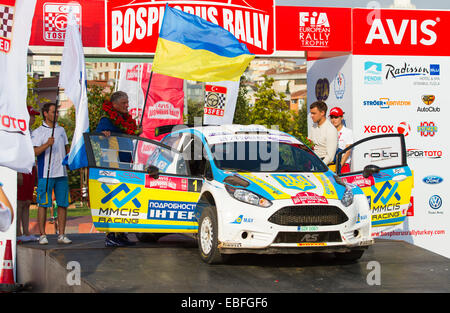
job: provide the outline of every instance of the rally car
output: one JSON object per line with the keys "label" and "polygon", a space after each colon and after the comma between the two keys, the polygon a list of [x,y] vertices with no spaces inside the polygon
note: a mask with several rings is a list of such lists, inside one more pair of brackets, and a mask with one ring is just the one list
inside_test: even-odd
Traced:
{"label": "rally car", "polygon": [[343,174],[333,172],[302,142],[286,133],[256,125],[225,125],[187,128],[182,126],[160,128],[168,134],[159,142],[132,136],[116,134],[106,137],[98,133],[84,134],[89,163],[89,192],[94,226],[100,231],[137,233],[139,241],[155,240],[166,233],[190,233],[196,235],[201,259],[208,263],[218,263],[235,253],[291,253],[331,252],[339,258],[355,260],[361,257],[366,248],[373,244],[371,233],[372,226],[377,226],[401,223],[406,216],[412,185],[412,174],[407,163],[403,135],[385,135],[368,138],[353,145],[351,173]]}

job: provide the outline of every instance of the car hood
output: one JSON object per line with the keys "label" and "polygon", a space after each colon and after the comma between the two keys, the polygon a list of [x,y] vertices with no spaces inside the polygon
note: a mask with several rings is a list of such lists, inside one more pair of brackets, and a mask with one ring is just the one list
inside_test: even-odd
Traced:
{"label": "car hood", "polygon": [[310,196],[317,199],[341,199],[345,190],[344,186],[337,184],[331,172],[321,173],[244,173],[241,172],[234,174],[248,181],[250,184],[246,189],[254,192],[270,200],[285,199],[294,199],[296,197],[306,197]]}

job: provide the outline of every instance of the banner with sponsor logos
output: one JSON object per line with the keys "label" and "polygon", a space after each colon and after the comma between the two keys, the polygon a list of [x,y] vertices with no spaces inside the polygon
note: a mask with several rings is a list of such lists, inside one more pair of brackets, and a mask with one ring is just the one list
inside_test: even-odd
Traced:
{"label": "banner with sponsor logos", "polygon": [[131,115],[134,119],[139,119],[142,112],[142,108],[144,100],[144,94],[141,85],[142,79],[143,63],[120,63],[120,71],[118,83],[118,90],[126,92],[128,96],[129,103],[128,110]]}
{"label": "banner with sponsor logos", "polygon": [[[408,166],[413,171],[414,183],[410,199],[404,199],[404,194],[395,189],[395,184],[387,185],[377,191],[377,196],[392,205],[379,205],[377,213],[389,215],[404,203],[410,203],[407,210],[401,210],[402,221],[379,227],[373,227],[373,235],[377,238],[403,240],[450,258],[449,238],[450,228],[450,219],[446,218],[448,207],[446,193],[450,186],[448,182],[450,173],[445,163],[449,145],[444,134],[449,132],[445,117],[445,109],[444,104],[450,101],[450,93],[446,87],[450,84],[450,48],[445,34],[450,18],[449,12],[408,10],[382,10],[378,12],[362,9],[353,9],[353,15],[353,37],[353,54],[349,56],[308,60],[308,105],[317,100],[324,100],[330,107],[338,105],[346,112],[347,127],[353,129],[354,141],[380,134],[404,134]],[[339,72],[344,74],[346,85],[343,95],[349,101],[344,103],[334,96],[336,91],[333,83]],[[390,151],[398,157],[399,153],[388,139],[385,151]],[[398,168],[391,174],[399,177],[404,174],[405,168]],[[387,160],[392,157],[389,153],[380,154],[378,150],[376,156]],[[347,80],[346,72],[352,73]]]}

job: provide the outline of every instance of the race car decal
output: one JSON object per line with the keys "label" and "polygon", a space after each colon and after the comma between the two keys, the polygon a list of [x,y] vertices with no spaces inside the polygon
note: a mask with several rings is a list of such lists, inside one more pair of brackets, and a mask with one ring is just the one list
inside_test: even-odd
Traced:
{"label": "race car decal", "polygon": [[303,191],[307,191],[316,188],[316,186],[304,176],[299,174],[272,174],[271,176],[277,180],[280,184],[286,188],[295,189]]}
{"label": "race car decal", "polygon": [[314,193],[310,192],[301,192],[296,195],[291,197],[294,204],[298,205],[299,204],[328,204],[327,200],[324,196],[320,196]]}
{"label": "race car decal", "polygon": [[338,199],[338,196],[335,188],[329,179],[324,174],[320,173],[315,173],[316,178],[320,181],[324,189],[324,196],[329,199]]}
{"label": "race car decal", "polygon": [[[89,178],[90,202],[93,222],[98,231],[115,232],[184,232],[197,233],[198,225],[194,218],[194,211],[199,198],[201,185],[198,180],[185,177],[166,176],[160,175],[161,182],[156,183],[148,178],[145,173],[109,170],[91,168]],[[105,179],[117,180],[117,184],[105,184]]]}
{"label": "race car decal", "polygon": [[[253,175],[249,173],[239,173],[241,176],[249,180],[254,183],[260,187],[270,195],[274,199],[289,199],[291,196],[281,191],[270,184]],[[271,200],[273,199],[268,199]]]}

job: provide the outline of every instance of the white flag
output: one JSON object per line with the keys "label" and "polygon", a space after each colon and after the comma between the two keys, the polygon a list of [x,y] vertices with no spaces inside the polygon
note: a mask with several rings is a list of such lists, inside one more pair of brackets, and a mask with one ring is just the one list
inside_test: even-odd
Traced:
{"label": "white flag", "polygon": [[75,129],[70,151],[69,155],[65,159],[63,163],[68,165],[71,170],[89,166],[88,165],[83,135],[84,132],[89,132],[89,124],[88,105],[86,79],[85,63],[81,37],[77,23],[73,14],[69,11],[68,18],[68,24],[66,30],[65,40],[59,79],[59,87],[64,88],[65,93],[73,103],[75,107],[76,119]]}
{"label": "white flag", "polygon": [[134,119],[141,115],[144,101],[144,94],[141,87],[143,64],[141,63],[120,63],[120,76],[118,84],[118,90],[122,91],[127,93],[129,102],[128,109],[130,114]]}
{"label": "white flag", "polygon": [[29,124],[29,117],[26,100],[27,92],[27,55],[33,17],[36,4],[36,0],[0,0],[0,118],[0,140],[1,144],[0,159],[0,165],[22,173],[30,173],[35,161],[35,157],[30,135]]}
{"label": "white flag", "polygon": [[219,125],[232,124],[239,90],[239,81],[223,81],[219,82],[206,82],[205,87],[204,122],[205,125]]}

